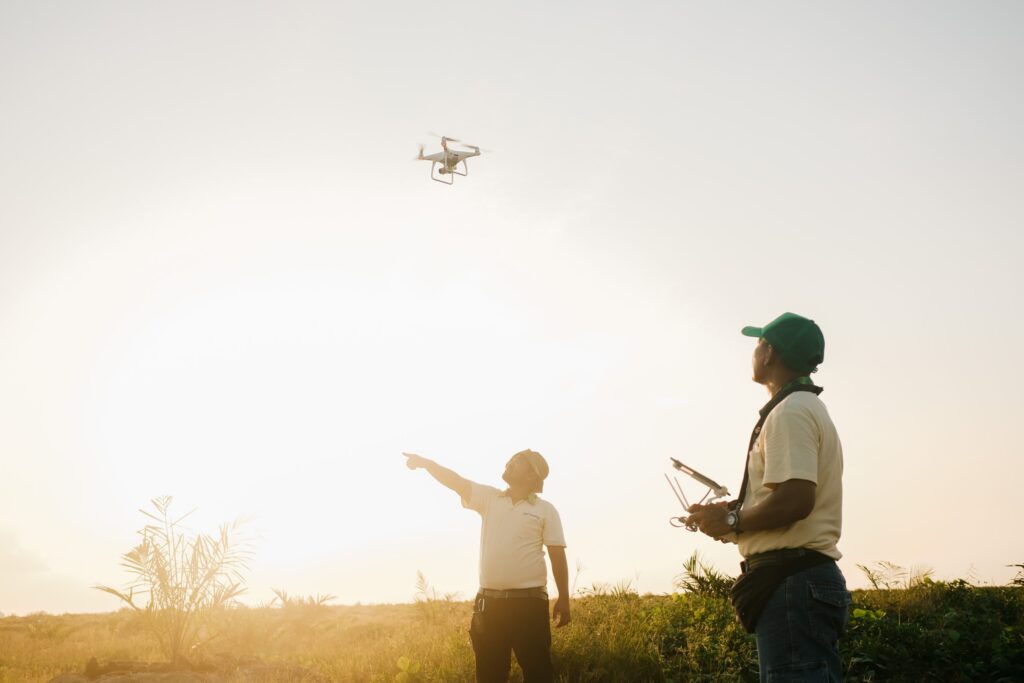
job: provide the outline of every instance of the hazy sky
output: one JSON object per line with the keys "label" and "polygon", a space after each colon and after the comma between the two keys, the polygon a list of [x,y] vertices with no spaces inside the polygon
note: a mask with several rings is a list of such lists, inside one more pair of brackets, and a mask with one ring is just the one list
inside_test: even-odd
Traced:
{"label": "hazy sky", "polygon": [[[1024,465],[1021,443],[1024,122],[1024,6],[1016,2],[635,2],[631,3],[51,2],[0,0],[0,613],[112,610],[120,605],[89,586],[126,582],[118,557],[135,543],[148,499],[170,493],[201,532],[243,515],[258,538],[246,600],[267,603],[273,586],[294,594],[331,593],[342,602],[410,601],[419,569],[439,591],[471,596],[476,587],[478,518],[424,473],[406,470],[400,450],[421,452],[480,482],[497,484],[507,456],[527,446],[544,452],[553,468],[544,493],[561,511],[577,586],[629,580],[642,592],[667,592],[694,549],[724,571],[737,572],[736,550],[667,525],[678,506],[662,476],[671,455],[738,489],[749,431],[767,394],[750,380],[752,341],[738,332],[791,310],[818,320],[827,338],[826,360],[816,378],[842,437],[846,461],[842,568],[853,586],[866,585],[856,564],[926,565],[940,578],[1006,583],[1024,557],[1024,535],[1015,530]],[[429,181],[427,163],[411,161],[432,130],[490,149],[451,188]]]}

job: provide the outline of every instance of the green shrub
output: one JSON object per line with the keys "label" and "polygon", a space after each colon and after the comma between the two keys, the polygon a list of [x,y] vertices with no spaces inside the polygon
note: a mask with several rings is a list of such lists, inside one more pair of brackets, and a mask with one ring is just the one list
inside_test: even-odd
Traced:
{"label": "green shrub", "polygon": [[912,588],[863,591],[855,591],[848,634],[841,642],[844,659],[849,663],[848,680],[935,681],[1024,681],[1024,591],[1010,587],[977,587],[960,580],[947,583],[927,579]]}

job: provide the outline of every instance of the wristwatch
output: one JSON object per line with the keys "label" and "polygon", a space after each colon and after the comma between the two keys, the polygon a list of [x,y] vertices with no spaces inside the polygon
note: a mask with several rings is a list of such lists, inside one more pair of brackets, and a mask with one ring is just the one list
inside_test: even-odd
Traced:
{"label": "wristwatch", "polygon": [[732,531],[738,533],[739,531],[739,523],[740,519],[738,510],[732,510],[727,513],[726,518],[726,522]]}

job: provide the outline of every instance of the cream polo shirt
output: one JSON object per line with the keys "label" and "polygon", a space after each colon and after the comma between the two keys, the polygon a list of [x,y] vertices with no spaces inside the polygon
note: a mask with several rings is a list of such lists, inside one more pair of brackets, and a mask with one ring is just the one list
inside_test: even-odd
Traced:
{"label": "cream polo shirt", "polygon": [[505,590],[548,586],[543,546],[566,546],[559,514],[553,505],[535,495],[514,504],[508,494],[493,487],[471,482],[471,498],[462,500],[463,506],[481,514],[482,520],[480,542],[480,587],[497,590]]}
{"label": "cream polo shirt", "polygon": [[[836,547],[841,534],[843,454],[838,434],[823,402],[812,392],[800,391],[789,395],[769,414],[750,454],[748,472],[748,493],[743,505],[743,509],[762,503],[772,492],[765,484],[779,484],[791,479],[807,480],[816,483],[814,506],[809,516],[785,527],[771,530],[739,533],[737,539],[740,553],[745,557],[771,550],[786,548],[810,548],[837,560],[842,556]],[[740,525],[742,529],[742,508]]]}

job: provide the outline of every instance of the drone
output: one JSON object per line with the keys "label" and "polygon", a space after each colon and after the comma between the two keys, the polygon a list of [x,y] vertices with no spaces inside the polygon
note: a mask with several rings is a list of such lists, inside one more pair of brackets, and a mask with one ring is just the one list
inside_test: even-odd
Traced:
{"label": "drone", "polygon": [[[468,168],[466,159],[481,155],[481,149],[477,146],[467,144],[453,138],[441,136],[441,145],[442,151],[434,154],[424,155],[424,148],[421,144],[416,160],[427,160],[432,162],[431,171],[431,179],[449,185],[453,184],[455,175],[468,176]],[[447,143],[455,143],[467,149],[450,149]]]}

